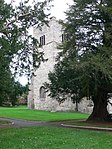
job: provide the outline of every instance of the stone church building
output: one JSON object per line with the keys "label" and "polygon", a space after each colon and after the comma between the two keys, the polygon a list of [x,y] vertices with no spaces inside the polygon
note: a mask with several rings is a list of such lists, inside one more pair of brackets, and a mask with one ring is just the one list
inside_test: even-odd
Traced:
{"label": "stone church building", "polygon": [[[45,92],[45,89],[43,84],[48,81],[48,75],[49,71],[53,71],[53,68],[56,62],[54,62],[58,52],[57,45],[64,41],[63,37],[63,33],[61,24],[53,17],[50,21],[49,23],[49,27],[45,25],[43,26],[41,30],[37,28],[34,28],[33,30],[33,34],[35,38],[37,38],[40,43],[40,47],[39,50],[44,52],[45,55],[43,56],[47,59],[49,59],[45,62],[41,63],[40,67],[38,69],[34,70],[34,75],[31,80],[31,83],[29,87],[30,91],[29,90],[28,101],[28,107],[32,109],[44,110],[53,111],[75,111],[76,107],[76,104],[72,102],[70,98],[69,98],[64,102],[60,104],[54,99],[52,99],[49,97],[47,92]],[[90,113],[91,112],[93,107],[93,103],[91,101],[84,99],[86,100],[82,100],[81,103],[78,104],[78,107],[79,111],[84,112]]]}

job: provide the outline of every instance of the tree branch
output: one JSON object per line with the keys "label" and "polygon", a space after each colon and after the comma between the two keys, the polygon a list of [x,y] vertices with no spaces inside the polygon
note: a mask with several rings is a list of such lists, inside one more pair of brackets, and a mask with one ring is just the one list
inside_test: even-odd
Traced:
{"label": "tree branch", "polygon": [[[4,33],[5,30],[8,29],[8,26],[19,20],[21,20],[27,16],[31,15],[31,11],[30,13],[27,13],[19,16],[19,15],[15,17],[15,19],[6,24],[5,27],[0,30],[0,33]],[[33,10],[32,12],[34,12]]]}

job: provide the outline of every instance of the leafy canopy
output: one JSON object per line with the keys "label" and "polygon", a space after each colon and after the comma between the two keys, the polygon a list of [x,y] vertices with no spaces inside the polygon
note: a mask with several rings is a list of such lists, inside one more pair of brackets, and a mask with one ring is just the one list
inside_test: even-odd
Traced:
{"label": "leafy canopy", "polygon": [[29,34],[30,29],[34,26],[40,29],[42,25],[48,23],[48,19],[49,15],[46,10],[50,8],[49,2],[52,0],[46,0],[42,2],[37,1],[33,1],[32,6],[29,2],[29,0],[20,1],[18,5],[16,7],[13,3],[13,1],[9,4],[8,4],[4,2],[6,1],[2,0],[0,2],[0,99],[8,93],[5,92],[9,90],[8,86],[8,82],[11,82],[13,77],[12,76],[11,72],[13,69],[13,74],[19,73],[20,75],[24,73],[30,78],[32,74],[33,67],[39,67],[40,63],[45,59],[43,57],[44,53],[38,51],[38,42],[33,36]]}
{"label": "leafy canopy", "polygon": [[97,95],[100,89],[101,93],[106,93],[105,99],[107,102],[108,93],[112,92],[112,35],[112,1],[108,0],[75,0],[73,4],[69,8],[69,9],[66,13],[66,20],[64,24],[64,33],[69,35],[69,39],[63,43],[60,47],[61,51],[59,54],[57,63],[55,66],[54,72],[50,72],[49,77],[50,83],[47,84],[48,89],[49,88],[51,96],[61,100],[62,96],[64,97],[68,94],[74,96],[78,95],[79,99],[83,97],[93,97],[97,98]]}

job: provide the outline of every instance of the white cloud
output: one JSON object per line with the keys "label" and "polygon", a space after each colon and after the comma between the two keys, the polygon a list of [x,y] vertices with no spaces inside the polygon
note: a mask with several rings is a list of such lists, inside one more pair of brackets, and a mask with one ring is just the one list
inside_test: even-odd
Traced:
{"label": "white cloud", "polygon": [[[64,19],[65,18],[65,14],[64,13],[68,7],[67,4],[69,4],[69,5],[73,3],[73,0],[53,0],[52,5],[53,3],[54,7],[52,7],[50,13],[51,11],[51,15],[56,17],[58,19]],[[8,3],[11,3],[9,2],[14,1],[15,5],[16,4],[21,0],[4,0]],[[31,2],[33,0],[30,0],[30,4]]]}
{"label": "white cloud", "polygon": [[64,12],[68,9],[68,5],[67,4],[71,5],[73,2],[73,0],[55,0],[52,2],[54,6],[51,10],[51,15],[55,16],[57,19],[64,19],[65,17],[65,16]]}

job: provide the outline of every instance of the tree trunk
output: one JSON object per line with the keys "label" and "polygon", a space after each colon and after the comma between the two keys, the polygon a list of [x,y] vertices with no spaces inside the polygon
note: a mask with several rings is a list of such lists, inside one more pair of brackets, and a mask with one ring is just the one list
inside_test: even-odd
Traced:
{"label": "tree trunk", "polygon": [[111,117],[108,112],[107,109],[107,93],[103,92],[98,92],[97,96],[94,96],[92,99],[94,103],[94,106],[92,114],[91,114],[87,120],[88,121],[112,121],[111,118]]}
{"label": "tree trunk", "polygon": [[2,106],[2,100],[0,98],[0,106]]}
{"label": "tree trunk", "polygon": [[78,100],[76,100],[76,106],[75,111],[78,112]]}

